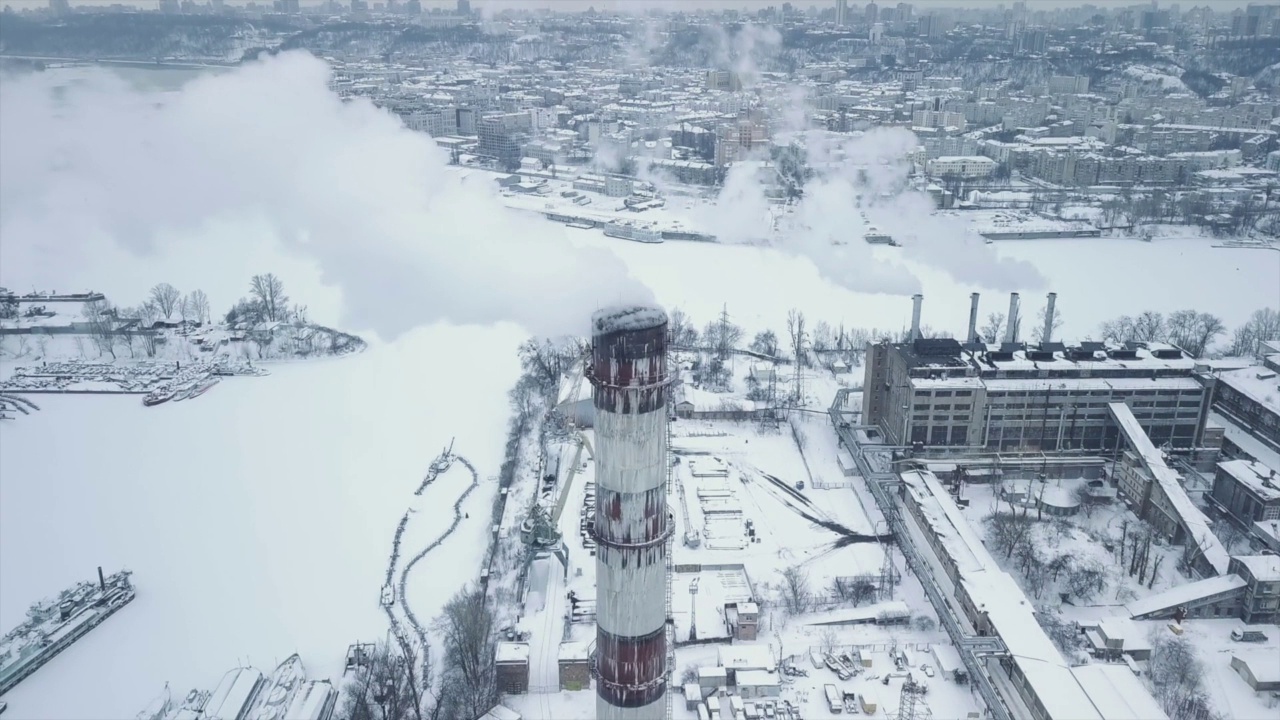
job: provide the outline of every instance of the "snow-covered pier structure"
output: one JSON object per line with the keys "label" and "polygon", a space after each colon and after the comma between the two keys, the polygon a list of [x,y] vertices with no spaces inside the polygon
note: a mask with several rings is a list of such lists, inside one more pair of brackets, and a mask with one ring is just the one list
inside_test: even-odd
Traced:
{"label": "snow-covered pier structure", "polygon": [[593,317],[593,353],[589,373],[594,391],[598,499],[591,534],[597,544],[597,717],[601,720],[658,720],[666,716],[667,668],[667,616],[665,599],[668,587],[667,544],[672,528],[667,507],[667,444],[666,369],[667,316],[660,308],[630,306],[599,311]]}

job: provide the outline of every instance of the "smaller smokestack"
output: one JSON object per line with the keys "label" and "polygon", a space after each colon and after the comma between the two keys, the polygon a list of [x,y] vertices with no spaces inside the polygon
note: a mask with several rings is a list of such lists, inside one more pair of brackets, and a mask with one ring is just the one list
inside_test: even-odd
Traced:
{"label": "smaller smokestack", "polygon": [[977,327],[979,308],[979,302],[980,294],[976,292],[971,294],[971,306],[969,318],[968,331],[966,338],[966,342],[975,343],[979,340],[977,332]]}
{"label": "smaller smokestack", "polygon": [[1047,298],[1047,302],[1045,316],[1045,323],[1041,343],[1047,343],[1051,341],[1053,327],[1056,298],[1056,292],[1049,292]]}
{"label": "smaller smokestack", "polygon": [[1019,306],[1019,293],[1013,292],[1010,296],[1010,301],[1008,313],[1006,320],[1006,329],[1004,342],[1009,343],[1013,343],[1017,341],[1017,333]]}
{"label": "smaller smokestack", "polygon": [[105,579],[102,567],[98,565],[98,573],[100,584],[101,590],[105,592],[106,588]]}
{"label": "smaller smokestack", "polygon": [[916,294],[912,296],[913,306],[910,340],[914,341],[920,338],[920,322],[922,303],[922,294]]}

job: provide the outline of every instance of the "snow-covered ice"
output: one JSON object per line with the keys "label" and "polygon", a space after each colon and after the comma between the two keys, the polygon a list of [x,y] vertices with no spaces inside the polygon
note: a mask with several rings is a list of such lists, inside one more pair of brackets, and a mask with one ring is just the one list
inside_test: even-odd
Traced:
{"label": "snow-covered ice", "polygon": [[[410,582],[409,595],[420,618],[433,618],[454,589],[475,578],[488,534],[488,518],[509,415],[507,391],[519,373],[515,349],[521,334],[509,326],[487,329],[432,326],[352,357],[272,366],[270,378],[230,378],[196,402],[144,408],[136,396],[42,397],[41,410],[0,430],[0,628],[18,624],[30,603],[93,575],[96,567],[132,569],[138,599],[7,694],[9,712],[21,718],[133,717],[168,681],[174,689],[213,688],[228,669],[246,662],[268,672],[292,652],[300,652],[311,678],[338,677],[348,643],[384,639],[387,623],[377,603],[395,526],[432,460],[456,436],[455,450],[476,464],[483,484],[463,505],[470,516],[441,550],[414,571],[431,582]],[[436,506],[446,527],[456,498],[442,480]]]}

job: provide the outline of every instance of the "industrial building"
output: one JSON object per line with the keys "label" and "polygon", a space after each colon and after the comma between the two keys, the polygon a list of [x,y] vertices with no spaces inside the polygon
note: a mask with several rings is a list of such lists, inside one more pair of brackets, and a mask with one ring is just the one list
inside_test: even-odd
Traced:
{"label": "industrial building", "polygon": [[1030,602],[1015,580],[999,567],[959,509],[951,495],[930,471],[902,472],[899,499],[912,535],[922,538],[935,566],[942,570],[936,577],[955,600],[960,614],[979,635],[998,638],[1007,650],[986,660],[987,671],[1006,674],[1019,699],[1036,720],[1154,720],[1168,717],[1126,665],[1094,664],[1072,668],[1040,626]]}
{"label": "industrial building", "polygon": [[589,370],[595,410],[597,503],[590,535],[598,545],[596,577],[597,635],[597,717],[601,720],[659,720],[666,717],[668,672],[669,546],[673,525],[666,503],[668,469],[667,404],[667,317],[661,309],[631,306],[598,311],[593,317],[592,355]]}
{"label": "industrial building", "polygon": [[[907,342],[869,345],[864,379],[863,424],[877,426],[889,444],[923,446],[924,451],[949,448],[984,449],[1006,452],[1081,451],[1115,453],[1122,433],[1109,416],[1108,403],[1119,402],[1129,405],[1143,430],[1157,446],[1194,447],[1208,411],[1204,387],[1196,376],[1196,362],[1175,347],[1161,343],[1128,343],[1122,346],[1087,341],[1074,346],[1051,341],[1030,344],[1018,341],[1015,321],[1000,344],[984,342],[977,339],[978,295],[974,293],[966,342],[949,338],[926,339],[919,336],[920,296],[916,296],[911,337]],[[1052,293],[1043,337],[1052,338]],[[1009,317],[1018,317],[1019,297],[1012,294]]]}

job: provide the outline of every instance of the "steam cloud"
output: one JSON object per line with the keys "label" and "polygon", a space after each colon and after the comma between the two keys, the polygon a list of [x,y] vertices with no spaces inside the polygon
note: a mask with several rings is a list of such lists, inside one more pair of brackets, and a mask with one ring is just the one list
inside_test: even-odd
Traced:
{"label": "steam cloud", "polygon": [[[287,53],[225,74],[198,78],[169,96],[139,91],[110,73],[94,73],[84,84],[63,88],[46,74],[4,79],[0,114],[0,280],[17,289],[30,277],[54,278],[75,264],[84,278],[84,265],[104,256],[104,244],[123,247],[134,262],[124,271],[136,277],[138,297],[149,284],[167,279],[146,274],[148,260],[162,254],[198,259],[213,254],[238,257],[251,266],[265,241],[315,265],[323,282],[341,291],[343,325],[391,340],[415,327],[439,321],[482,324],[511,321],[536,334],[581,333],[596,306],[618,302],[651,302],[652,295],[611,251],[571,248],[557,224],[503,208],[486,173],[462,181],[446,167],[447,153],[365,100],[343,102],[328,89],[328,65],[303,53]],[[253,222],[269,230],[256,236],[242,229]],[[235,298],[214,296],[215,305],[227,305]]]}

